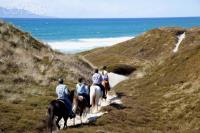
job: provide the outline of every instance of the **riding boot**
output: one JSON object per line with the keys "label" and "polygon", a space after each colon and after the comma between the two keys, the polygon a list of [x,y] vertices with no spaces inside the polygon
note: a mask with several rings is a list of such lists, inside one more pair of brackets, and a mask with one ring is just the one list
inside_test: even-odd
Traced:
{"label": "riding boot", "polygon": [[70,119],[75,118],[75,114],[72,110],[70,114],[69,112],[69,115]]}

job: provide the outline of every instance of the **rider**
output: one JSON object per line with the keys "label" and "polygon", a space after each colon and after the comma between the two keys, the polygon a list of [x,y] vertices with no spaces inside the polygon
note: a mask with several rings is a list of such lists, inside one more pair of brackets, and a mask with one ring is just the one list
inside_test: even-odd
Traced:
{"label": "rider", "polygon": [[101,74],[100,74],[98,69],[95,69],[94,73],[92,77],[93,85],[96,85],[100,87],[103,92],[103,98],[106,99],[105,89],[103,85],[102,84],[102,79],[103,81]]}
{"label": "rider", "polygon": [[103,69],[101,74],[102,74],[103,83],[104,82],[108,84],[108,87],[107,85],[108,89],[109,91],[110,89],[109,81],[108,72],[106,71],[107,67],[105,66],[103,66]]}
{"label": "rider", "polygon": [[77,86],[76,84],[76,89],[78,96],[81,96],[85,98],[87,102],[87,107],[91,107],[90,106],[89,102],[90,103],[89,91],[88,86],[84,83],[83,78],[79,78],[78,81]]}
{"label": "rider", "polygon": [[58,85],[56,88],[56,93],[58,97],[57,99],[59,99],[63,101],[64,101],[65,104],[67,109],[69,110],[69,116],[70,118],[74,118],[75,116],[74,112],[72,110],[72,104],[69,98],[69,91],[67,87],[64,83],[64,81],[61,77],[58,81],[59,84]]}

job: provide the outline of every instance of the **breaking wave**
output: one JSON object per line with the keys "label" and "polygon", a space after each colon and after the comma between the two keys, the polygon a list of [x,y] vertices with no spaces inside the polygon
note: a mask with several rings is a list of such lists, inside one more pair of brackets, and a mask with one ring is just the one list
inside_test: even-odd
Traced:
{"label": "breaking wave", "polygon": [[63,52],[70,53],[76,53],[84,51],[89,50],[96,48],[101,47],[111,46],[118,43],[129,40],[130,39],[134,37],[117,37],[115,38],[98,38],[82,39],[71,40],[61,41],[53,41],[47,42],[52,48]]}

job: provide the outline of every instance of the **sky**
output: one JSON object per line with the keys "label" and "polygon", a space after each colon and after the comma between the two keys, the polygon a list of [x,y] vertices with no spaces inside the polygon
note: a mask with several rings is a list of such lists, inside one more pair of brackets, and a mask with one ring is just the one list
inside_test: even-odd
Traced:
{"label": "sky", "polygon": [[158,17],[183,17],[196,16],[200,16],[200,0],[0,0],[0,7],[24,9],[32,12],[36,14],[54,17],[65,18],[135,18]]}

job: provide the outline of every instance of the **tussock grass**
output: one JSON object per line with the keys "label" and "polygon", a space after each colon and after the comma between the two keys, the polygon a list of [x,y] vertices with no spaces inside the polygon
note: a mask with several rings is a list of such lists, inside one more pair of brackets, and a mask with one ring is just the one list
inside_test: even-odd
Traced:
{"label": "tussock grass", "polygon": [[[120,69],[120,72],[132,68],[137,68],[130,76],[129,80],[122,82],[115,88],[118,94],[122,99],[124,106],[118,106],[114,105],[104,108],[108,113],[93,123],[75,128],[71,128],[59,132],[85,132],[92,133],[96,132],[131,133],[196,133],[200,132],[199,120],[200,118],[200,102],[199,98],[200,92],[200,84],[199,80],[200,68],[200,28],[185,29],[179,28],[163,28],[151,30],[136,38],[107,48],[100,48],[82,53],[76,56],[63,54],[55,51],[35,39],[28,33],[22,32],[13,26],[0,21],[0,116],[0,131],[9,133],[22,132],[46,132],[46,115],[48,103],[55,98],[55,91],[56,81],[59,77],[63,77],[70,89],[74,89],[77,77],[83,76],[90,83],[91,66],[79,58],[80,55],[88,60],[96,66],[100,67],[106,65],[111,66],[112,70]],[[179,50],[175,55],[172,51],[177,43],[177,35],[186,32],[186,37],[181,44]]]}
{"label": "tussock grass", "polygon": [[11,25],[0,21],[0,118],[0,132],[13,133],[23,132],[26,133],[31,133],[46,132],[46,127],[47,107],[50,101],[56,98],[55,93],[55,89],[57,82],[58,78],[62,77],[67,85],[71,90],[75,88],[75,84],[80,76],[84,78],[88,81],[92,70],[86,63],[80,60],[77,56],[67,55],[54,51],[49,47],[41,42],[33,38],[29,33],[23,32]]}
{"label": "tussock grass", "polygon": [[[110,112],[97,121],[95,126],[91,127],[83,127],[80,129],[71,130],[77,132],[85,130],[89,132],[101,131],[106,132],[122,132],[145,133],[196,133],[200,132],[199,120],[200,112],[199,96],[200,94],[200,80],[199,76],[200,68],[200,28],[196,27],[196,28],[187,29],[175,28],[162,28],[149,31],[140,36],[128,41],[111,47],[88,51],[81,54],[87,59],[97,66],[112,64],[120,64],[121,62],[133,66],[137,66],[137,70],[131,74],[129,80],[122,82],[115,88],[118,93],[123,94],[121,97],[126,108],[122,110],[112,108],[106,109]],[[186,37],[181,44],[179,50],[175,55],[172,51],[177,43],[177,35],[186,32]],[[145,73],[144,75],[136,77],[138,73]],[[116,60],[112,59],[116,57]]]}

